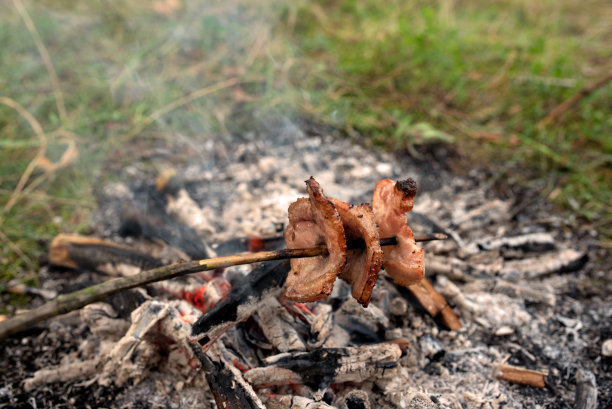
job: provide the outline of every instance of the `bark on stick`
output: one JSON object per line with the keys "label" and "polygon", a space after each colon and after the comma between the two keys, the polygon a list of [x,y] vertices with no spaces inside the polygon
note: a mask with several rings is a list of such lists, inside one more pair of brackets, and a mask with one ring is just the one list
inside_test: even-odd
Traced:
{"label": "bark on stick", "polygon": [[[121,291],[197,272],[273,260],[319,256],[328,253],[325,245],[315,247],[303,249],[287,249],[234,255],[193,261],[181,262],[148,270],[132,276],[113,279],[72,293],[61,295],[37,308],[17,315],[0,323],[0,340],[25,330],[46,319],[78,309]],[[418,237],[418,241],[426,241],[443,239],[447,236],[437,234]],[[352,243],[355,249],[360,243]]]}

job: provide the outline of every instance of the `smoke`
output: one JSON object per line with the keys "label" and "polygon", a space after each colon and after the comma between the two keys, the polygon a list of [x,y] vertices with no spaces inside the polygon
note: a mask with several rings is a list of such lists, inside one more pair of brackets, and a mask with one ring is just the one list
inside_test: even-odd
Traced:
{"label": "smoke", "polygon": [[[298,11],[306,2],[257,1],[181,0],[130,1],[104,0],[77,2],[67,0],[13,1],[0,3],[0,29],[2,74],[0,84],[0,161],[3,165],[0,180],[0,226],[6,235],[2,240],[10,243],[11,261],[21,259],[31,272],[37,270],[30,251],[46,251],[43,244],[32,244],[42,237],[50,239],[60,231],[76,231],[86,226],[88,209],[97,208],[96,195],[101,196],[108,181],[148,180],[168,167],[205,173],[211,185],[227,183],[218,179],[218,170],[236,160],[231,151],[237,141],[256,141],[269,136],[278,121],[293,121],[301,92],[292,81],[301,56],[292,39]],[[300,182],[310,175],[294,175]],[[220,140],[227,148],[216,149]],[[25,230],[21,220],[31,223]]]}
{"label": "smoke", "polygon": [[[15,15],[7,29],[18,33],[7,38],[7,48],[15,48],[17,62],[26,57],[36,60],[30,72],[16,69],[6,92],[30,106],[35,95],[52,97],[50,90],[63,93],[70,128],[107,145],[116,146],[140,138],[218,138],[241,132],[263,112],[289,114],[295,104],[291,101],[290,70],[295,58],[295,48],[291,44],[292,25],[301,2],[259,1],[201,1],[167,0],[124,2],[113,0],[78,3],[57,0],[24,4],[44,47],[37,47],[29,29],[17,16],[16,8],[7,8],[7,13]],[[58,78],[57,84],[52,82],[39,53],[39,49],[46,49]],[[33,87],[25,95],[19,94],[17,85],[26,82]],[[45,102],[41,122],[56,108]]]}

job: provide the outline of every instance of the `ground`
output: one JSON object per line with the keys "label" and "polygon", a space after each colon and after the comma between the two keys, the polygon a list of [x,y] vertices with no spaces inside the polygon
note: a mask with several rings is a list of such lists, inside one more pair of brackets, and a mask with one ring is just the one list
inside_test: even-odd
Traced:
{"label": "ground", "polygon": [[[411,345],[402,362],[402,381],[391,389],[394,393],[383,397],[378,389],[365,385],[352,385],[370,391],[372,400],[385,407],[397,407],[408,392],[421,391],[443,408],[451,402],[494,401],[506,407],[573,407],[577,369],[591,371],[597,379],[599,404],[604,407],[611,401],[610,357],[601,356],[601,343],[610,336],[610,283],[606,278],[612,262],[593,230],[563,219],[553,205],[536,197],[529,190],[511,183],[489,184],[490,171],[475,168],[466,176],[451,175],[450,163],[458,160],[456,153],[443,145],[422,151],[420,162],[405,156],[376,153],[357,144],[325,135],[324,129],[270,118],[266,127],[232,141],[198,145],[159,146],[158,162],[185,176],[184,184],[191,197],[205,209],[216,232],[205,237],[213,242],[254,232],[268,233],[286,218],[286,203],[303,194],[303,181],[313,172],[328,194],[357,203],[368,200],[374,181],[383,176],[395,178],[413,176],[420,185],[412,225],[419,233],[438,228],[457,232],[464,242],[491,236],[512,236],[537,232],[549,233],[556,241],[555,247],[582,250],[589,257],[576,266],[532,279],[526,270],[518,281],[502,271],[485,273],[499,257],[487,251],[478,256],[478,264],[460,271],[464,278],[450,279],[481,310],[473,311],[453,298],[449,298],[465,326],[460,332],[448,332],[411,300],[410,295],[380,277],[371,307],[385,311],[385,298],[398,296],[409,301],[407,314],[390,316],[385,330],[365,335],[370,342],[400,335]],[[2,396],[7,406],[68,407],[98,406],[121,407],[138,403],[144,407],[167,405],[181,408],[181,393],[165,394],[155,385],[164,379],[164,367],[153,368],[154,381],[118,388],[99,386],[86,380],[44,386],[30,394],[23,393],[22,382],[38,369],[58,364],[92,335],[76,315],[72,315],[3,342],[1,354],[6,366]],[[144,160],[135,158],[130,169],[126,169],[123,178],[101,189],[100,204],[91,226],[96,235],[118,240],[120,210],[126,202],[142,203],[155,177]],[[494,368],[505,357],[514,365],[549,370],[548,387],[543,389],[513,385],[493,378]],[[65,290],[90,283],[95,274],[44,267],[43,288]],[[458,256],[457,248],[425,247],[429,259]],[[515,249],[504,256],[506,262],[537,256],[541,250],[521,251]],[[434,268],[428,274],[442,292],[449,291],[449,280]],[[502,285],[530,288],[536,295],[509,295]],[[476,208],[494,204],[489,212],[475,218],[464,216]],[[343,304],[347,299],[335,295],[331,304]],[[454,220],[462,220],[474,227],[453,225]],[[214,176],[207,170],[216,160]],[[264,134],[270,138],[264,142],[255,136]],[[184,154],[187,146],[194,151],[190,155]],[[342,388],[334,390],[340,396]]]}
{"label": "ground", "polygon": [[[0,5],[0,141],[0,263],[1,313],[11,314],[41,300],[7,290],[15,282],[36,286],[45,284],[41,274],[50,240],[60,232],[92,233],[91,212],[99,208],[100,188],[113,180],[126,182],[136,157],[139,171],[157,173],[170,152],[174,163],[181,163],[201,144],[264,139],[266,122],[286,120],[310,135],[330,135],[337,141],[350,140],[372,152],[395,152],[401,160],[446,169],[452,177],[477,179],[503,199],[511,199],[527,209],[535,203],[553,203],[545,212],[565,220],[560,230],[589,252],[596,273],[575,281],[562,293],[596,310],[592,303],[609,299],[612,158],[610,106],[612,85],[606,83],[546,126],[540,122],[556,106],[610,71],[611,2],[607,1],[552,1],[535,4],[512,0],[491,3],[480,0],[425,2],[336,1],[323,5],[302,1],[288,3],[275,1],[191,2],[174,1],[98,2],[77,5],[61,0],[34,2],[15,0]],[[594,324],[587,327],[589,335],[610,338],[609,329]],[[595,360],[597,349],[594,340],[586,355]],[[215,165],[226,160],[222,154],[207,169],[214,175]]]}

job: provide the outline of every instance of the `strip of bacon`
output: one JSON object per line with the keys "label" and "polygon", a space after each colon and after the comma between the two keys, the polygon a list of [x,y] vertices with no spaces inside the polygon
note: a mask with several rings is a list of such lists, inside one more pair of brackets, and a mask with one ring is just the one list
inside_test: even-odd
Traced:
{"label": "strip of bacon", "polygon": [[425,269],[424,262],[424,250],[416,246],[413,233],[406,221],[406,213],[412,210],[414,197],[417,192],[417,184],[412,178],[396,182],[389,179],[383,179],[377,183],[373,195],[372,203],[374,211],[375,220],[379,227],[379,233],[381,237],[397,237],[398,244],[394,246],[387,246],[383,247],[384,254],[383,267],[396,283],[403,286],[407,286],[421,280],[424,276]]}
{"label": "strip of bacon", "polygon": [[352,250],[348,253],[346,266],[339,276],[348,283],[352,285],[352,296],[366,308],[369,303],[374,286],[383,263],[383,252],[380,245],[380,237],[375,221],[372,207],[368,203],[354,206],[337,199],[330,199],[340,214],[347,240],[363,239],[365,243],[365,249]]}
{"label": "strip of bacon", "polygon": [[300,198],[289,206],[289,224],[285,232],[285,241],[289,249],[314,247],[325,243],[328,249],[328,255],[309,258],[291,259],[291,270],[288,275],[284,291],[284,297],[290,300],[302,302],[316,301],[330,295],[337,276],[345,266],[347,258],[346,242],[343,225],[338,212],[332,202],[326,198],[316,179],[312,177],[306,182],[309,198]]}

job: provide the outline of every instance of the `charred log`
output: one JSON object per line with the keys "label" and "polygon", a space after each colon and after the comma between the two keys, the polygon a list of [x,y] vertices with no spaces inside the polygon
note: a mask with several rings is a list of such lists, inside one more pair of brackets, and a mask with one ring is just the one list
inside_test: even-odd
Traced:
{"label": "charred log", "polygon": [[77,269],[82,268],[101,271],[103,267],[108,264],[126,264],[138,267],[144,270],[162,266],[163,264],[160,260],[137,251],[129,247],[91,237],[72,234],[60,234],[54,238],[51,244],[49,252],[49,261],[53,265]]}
{"label": "charred log", "polygon": [[384,376],[386,371],[397,366],[402,353],[400,345],[396,343],[380,343],[357,347],[335,348],[322,348],[309,352],[287,353],[274,356],[267,359],[268,366],[249,370],[244,375],[246,380],[255,386],[272,385],[285,385],[291,383],[304,384],[316,389],[324,388],[333,383],[356,382],[362,382],[368,379],[374,379]]}
{"label": "charred log", "polygon": [[213,395],[218,408],[249,409],[265,409],[265,407],[261,402],[251,387],[244,380],[236,368],[224,361],[220,354],[205,353],[200,345],[196,342],[190,342],[190,347],[194,354],[205,371],[205,376]]}

